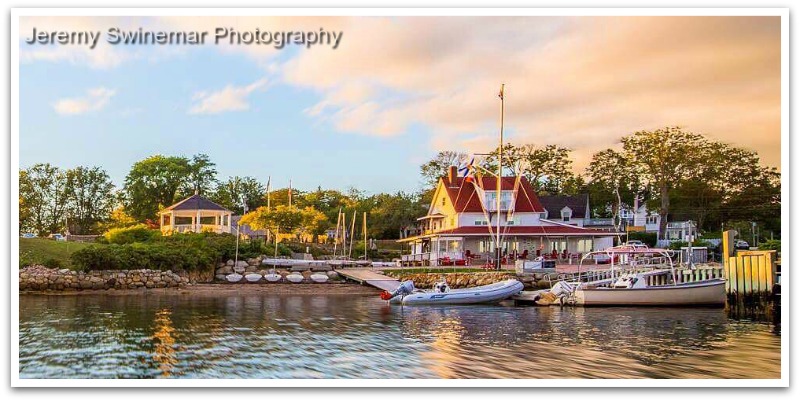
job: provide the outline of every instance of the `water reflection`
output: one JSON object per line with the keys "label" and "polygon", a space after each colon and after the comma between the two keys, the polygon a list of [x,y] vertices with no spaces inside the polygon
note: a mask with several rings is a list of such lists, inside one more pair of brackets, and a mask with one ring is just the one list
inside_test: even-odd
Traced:
{"label": "water reflection", "polygon": [[20,377],[127,378],[151,377],[238,378],[475,378],[780,377],[780,332],[768,323],[731,320],[723,309],[600,308],[472,307],[391,307],[373,297],[274,295],[246,295],[232,296],[151,294],[147,296],[21,296],[20,301]]}

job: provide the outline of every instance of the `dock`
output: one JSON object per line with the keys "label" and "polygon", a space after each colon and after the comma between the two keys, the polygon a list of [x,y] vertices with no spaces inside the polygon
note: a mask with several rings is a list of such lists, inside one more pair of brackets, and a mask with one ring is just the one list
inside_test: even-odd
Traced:
{"label": "dock", "polygon": [[362,285],[366,284],[383,290],[391,292],[395,290],[399,287],[400,283],[397,279],[377,273],[368,269],[337,269],[336,272],[342,276],[349,280],[355,281]]}

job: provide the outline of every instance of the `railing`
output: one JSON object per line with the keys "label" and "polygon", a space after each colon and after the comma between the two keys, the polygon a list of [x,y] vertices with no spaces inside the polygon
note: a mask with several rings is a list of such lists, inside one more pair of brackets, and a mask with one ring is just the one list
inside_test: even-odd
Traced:
{"label": "railing", "polygon": [[223,225],[203,224],[200,225],[200,230],[197,230],[197,226],[192,224],[177,224],[175,225],[162,227],[162,229],[168,229],[172,228],[173,232],[179,233],[203,231],[212,231],[218,233],[230,233],[229,227]]}

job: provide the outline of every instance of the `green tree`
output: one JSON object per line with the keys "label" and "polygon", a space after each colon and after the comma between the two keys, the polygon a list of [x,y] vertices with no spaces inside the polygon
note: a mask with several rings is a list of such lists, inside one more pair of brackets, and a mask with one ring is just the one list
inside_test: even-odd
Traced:
{"label": "green tree", "polygon": [[203,154],[193,155],[191,160],[188,164],[188,173],[189,175],[187,184],[183,191],[183,197],[188,197],[195,193],[208,196],[216,186],[216,174],[215,163],[211,162],[209,156]]}
{"label": "green tree", "polygon": [[258,180],[253,177],[243,177],[235,176],[229,178],[225,181],[218,182],[216,189],[211,197],[213,201],[231,210],[236,214],[244,214],[241,200],[245,198],[248,210],[253,210],[261,206],[265,205],[265,187]]}
{"label": "green tree", "polygon": [[169,206],[178,201],[179,191],[187,186],[192,185],[190,179],[192,172],[190,161],[184,157],[155,155],[135,163],[126,177],[124,188],[124,205],[126,212],[139,221],[156,218],[157,213],[161,208]]}
{"label": "green tree", "polygon": [[645,181],[654,188],[660,199],[659,214],[661,218],[659,231],[660,237],[664,239],[670,208],[670,190],[674,188],[676,184],[695,175],[702,161],[702,149],[708,149],[708,141],[700,135],[684,131],[679,127],[667,127],[651,131],[639,131],[622,138],[623,147],[626,158]]}
{"label": "green tree", "polygon": [[260,207],[255,210],[244,215],[240,221],[241,224],[250,226],[253,230],[267,230],[274,233],[293,233],[302,227],[303,219],[303,214],[301,209],[295,206],[282,205],[278,205],[270,208]]}
{"label": "green tree", "polygon": [[113,207],[115,199],[114,194],[114,186],[107,172],[98,167],[86,167],[80,166],[66,171],[66,199],[68,211],[68,221],[70,232],[78,234],[84,234],[97,232],[97,225],[108,217]]}
{"label": "green tree", "polygon": [[67,206],[66,175],[64,171],[47,163],[41,163],[19,172],[21,203],[25,205],[26,213],[20,216],[26,219],[20,223],[26,230],[31,230],[42,236],[61,231],[65,223],[64,219]]}
{"label": "green tree", "polygon": [[446,176],[448,167],[453,165],[457,165],[459,161],[467,157],[466,153],[450,151],[440,151],[433,159],[420,166],[421,173],[424,183],[427,187],[435,187],[440,177]]}
{"label": "green tree", "polygon": [[426,213],[428,205],[424,205],[420,202],[419,195],[412,195],[401,192],[394,194],[379,194],[374,196],[375,200],[375,207],[371,209],[368,215],[368,226],[369,236],[373,238],[386,239],[395,239],[399,238],[400,230],[405,227],[416,224],[416,219]]}
{"label": "green tree", "polygon": [[590,180],[589,191],[593,203],[601,209],[598,214],[602,214],[607,205],[611,206],[611,216],[617,225],[620,209],[624,206],[632,206],[633,199],[637,196],[640,185],[638,176],[635,167],[623,153],[610,149],[606,149],[593,155],[592,160],[587,168],[587,175]]}

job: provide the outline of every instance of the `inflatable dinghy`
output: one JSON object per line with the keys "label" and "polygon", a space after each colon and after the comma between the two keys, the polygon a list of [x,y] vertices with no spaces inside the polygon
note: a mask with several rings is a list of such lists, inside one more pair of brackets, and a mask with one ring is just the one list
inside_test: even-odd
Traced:
{"label": "inflatable dinghy", "polygon": [[301,283],[304,279],[303,275],[296,273],[292,273],[288,275],[287,274],[286,279],[289,281],[293,283]]}
{"label": "inflatable dinghy", "polygon": [[459,289],[450,289],[445,282],[437,283],[432,291],[423,291],[415,289],[412,281],[405,281],[393,292],[384,291],[380,297],[392,304],[413,305],[459,305],[489,303],[499,302],[521,292],[524,287],[522,283],[514,278],[483,286]]}
{"label": "inflatable dinghy", "polygon": [[263,276],[261,274],[255,273],[250,273],[246,275],[245,274],[245,279],[249,282],[254,283],[260,281]]}
{"label": "inflatable dinghy", "polygon": [[310,279],[316,283],[324,283],[328,281],[329,277],[325,274],[319,273],[315,273],[310,276]]}
{"label": "inflatable dinghy", "polygon": [[270,273],[269,273],[264,276],[267,281],[270,282],[276,282],[281,281],[282,277],[280,274],[277,274],[273,272],[272,272]]}

